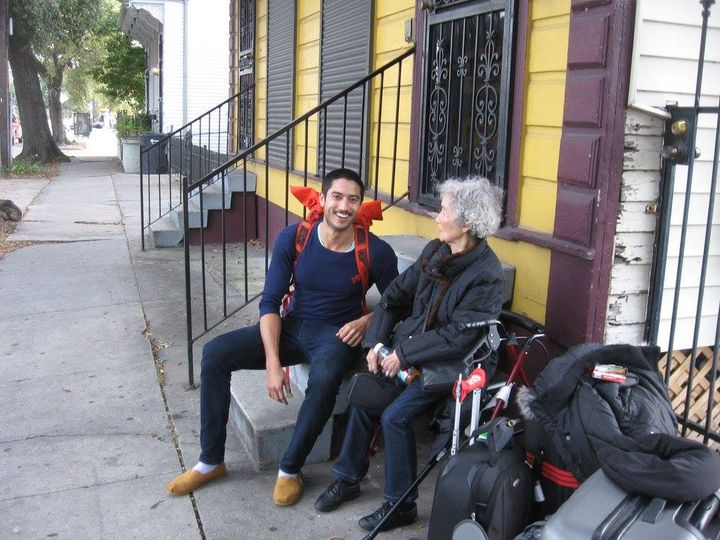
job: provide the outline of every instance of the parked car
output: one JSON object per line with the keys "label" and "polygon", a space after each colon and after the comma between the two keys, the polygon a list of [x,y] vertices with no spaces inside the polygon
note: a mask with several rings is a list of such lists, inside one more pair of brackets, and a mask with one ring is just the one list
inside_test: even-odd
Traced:
{"label": "parked car", "polygon": [[12,144],[22,143],[22,129],[20,121],[19,116],[14,113],[12,114],[11,129]]}

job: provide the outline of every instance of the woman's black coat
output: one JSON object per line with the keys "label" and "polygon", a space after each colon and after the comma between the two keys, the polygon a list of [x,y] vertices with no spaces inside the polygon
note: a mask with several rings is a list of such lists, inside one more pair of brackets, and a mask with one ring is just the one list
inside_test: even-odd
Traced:
{"label": "woman's black coat", "polygon": [[462,323],[481,321],[497,318],[502,307],[503,285],[502,265],[486,241],[481,239],[471,251],[453,255],[448,245],[436,239],[428,243],[417,261],[390,284],[381,298],[363,342],[364,347],[372,348],[376,343],[389,344],[394,348],[404,369],[431,361],[464,359],[480,338],[485,329],[464,329]]}

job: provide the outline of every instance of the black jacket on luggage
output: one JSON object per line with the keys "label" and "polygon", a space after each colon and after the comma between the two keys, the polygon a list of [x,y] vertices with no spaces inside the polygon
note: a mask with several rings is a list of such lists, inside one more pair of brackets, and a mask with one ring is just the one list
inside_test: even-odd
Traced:
{"label": "black jacket on luggage", "polygon": [[[610,345],[585,344],[571,348],[563,355],[551,361],[539,375],[531,389],[522,389],[518,396],[524,418],[540,423],[554,448],[559,452],[565,465],[579,481],[585,480],[601,466],[599,453],[604,450],[617,448],[618,440],[624,437],[637,441],[652,433],[675,435],[677,424],[664,383],[657,368],[659,349],[653,346]],[[591,371],[596,364],[617,364],[628,368],[627,380],[623,383],[603,381],[591,378]],[[617,465],[622,469],[622,458],[619,456]]]}

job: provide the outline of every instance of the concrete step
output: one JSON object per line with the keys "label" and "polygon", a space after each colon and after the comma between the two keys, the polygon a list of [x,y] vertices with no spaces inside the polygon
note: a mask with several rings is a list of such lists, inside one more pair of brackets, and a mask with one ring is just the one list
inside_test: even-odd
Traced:
{"label": "concrete step", "polygon": [[178,228],[175,215],[167,215],[162,218],[151,225],[151,234],[155,248],[176,247],[182,245],[184,234],[182,228]]}
{"label": "concrete step", "polygon": [[[205,206],[205,202],[203,199],[203,211],[200,210],[200,200],[199,196],[194,196],[188,199],[188,228],[199,228],[207,226],[208,214],[209,209]],[[176,226],[182,231],[184,228],[184,209],[179,207],[170,213],[175,217]]]}
{"label": "concrete step", "polygon": [[[229,209],[231,204],[232,192],[226,185],[224,195],[224,203],[223,200],[223,190],[220,182],[215,183],[203,190],[203,207],[205,210],[220,209],[218,210]],[[200,194],[198,192],[188,200],[193,201],[199,205]]]}
{"label": "concrete step", "polygon": [[[293,394],[286,406],[272,400],[267,396],[265,371],[238,371],[233,374],[231,385],[231,396],[230,419],[246,449],[257,471],[276,469],[290,441],[302,400],[304,395],[293,382]],[[307,463],[320,463],[330,459],[330,451],[332,431],[332,419],[327,424],[307,459]]]}
{"label": "concrete step", "polygon": [[[188,199],[188,219],[190,228],[207,227],[209,210],[230,210],[233,193],[254,192],[256,187],[256,175],[248,171],[246,175],[240,170],[235,169],[229,172],[224,179],[225,187],[224,205],[221,182],[217,181],[203,190],[203,213],[200,212],[200,196],[197,192]],[[183,208],[179,207],[151,226],[151,230],[155,247],[176,247],[182,244],[184,224],[184,213]]]}
{"label": "concrete step", "polygon": [[[220,209],[229,209],[231,204],[231,198],[233,193],[241,193],[246,191],[250,193],[254,192],[256,187],[256,175],[248,170],[246,178],[242,170],[233,169],[225,177],[224,182],[221,182],[219,178],[213,183],[203,190],[203,209],[207,210]],[[199,207],[200,192],[196,189],[190,199],[195,201]],[[224,183],[225,200],[223,205],[223,183]]]}
{"label": "concrete step", "polygon": [[241,192],[245,191],[249,192],[255,192],[257,179],[255,173],[249,171],[245,174],[243,170],[239,169],[235,169],[228,172],[225,179],[227,188],[234,192]]}

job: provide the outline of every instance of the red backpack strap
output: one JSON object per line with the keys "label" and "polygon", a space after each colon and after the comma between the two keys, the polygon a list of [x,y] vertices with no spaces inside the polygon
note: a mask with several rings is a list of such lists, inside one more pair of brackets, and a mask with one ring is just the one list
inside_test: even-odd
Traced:
{"label": "red backpack strap", "polygon": [[299,257],[306,246],[309,239],[314,224],[307,220],[303,220],[297,226],[295,238],[295,257],[293,263],[293,270],[297,264]]}
{"label": "red backpack strap", "polygon": [[294,245],[295,249],[295,253],[292,265],[293,273],[291,274],[288,289],[282,300],[280,313],[282,317],[286,316],[290,301],[294,293],[295,284],[294,271],[295,267],[297,266],[298,260],[309,240],[314,223],[307,220],[303,220],[298,225],[296,231]]}
{"label": "red backpack strap", "polygon": [[367,312],[366,299],[366,294],[369,288],[370,280],[370,274],[371,262],[369,240],[369,230],[365,227],[356,225],[354,228],[355,242],[355,258],[363,289],[362,303],[363,307],[363,312]]}
{"label": "red backpack strap", "polygon": [[[295,253],[292,266],[293,268],[293,274],[291,275],[287,293],[283,297],[281,305],[281,316],[284,317],[287,313],[290,301],[294,293],[295,283],[294,274],[294,270],[297,265],[298,260],[309,240],[314,223],[307,220],[302,220],[297,226],[294,245],[295,249]],[[290,369],[288,365],[284,369],[286,378],[290,379]]]}

